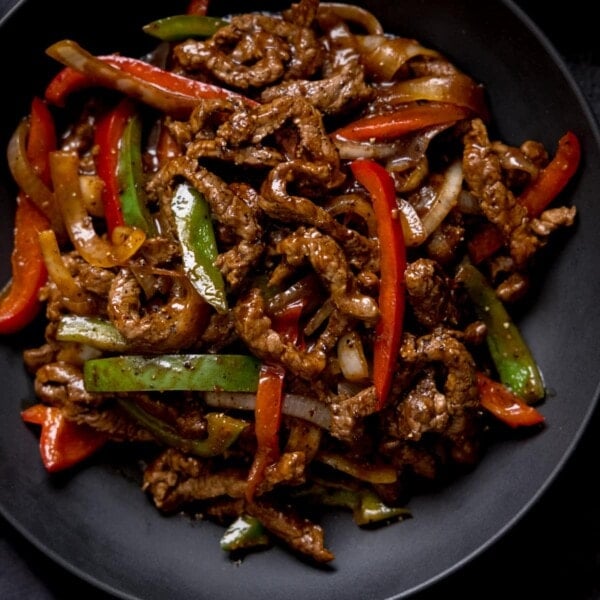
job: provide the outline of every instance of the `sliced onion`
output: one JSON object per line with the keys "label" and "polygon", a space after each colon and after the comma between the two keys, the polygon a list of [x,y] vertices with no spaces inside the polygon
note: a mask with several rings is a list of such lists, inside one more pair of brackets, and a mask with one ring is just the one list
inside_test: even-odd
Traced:
{"label": "sliced onion", "polygon": [[440,53],[432,49],[423,46],[414,39],[404,38],[392,38],[381,35],[355,36],[361,56],[361,61],[369,75],[376,77],[384,81],[392,80],[394,76],[407,61],[417,56],[423,56],[435,58],[441,57]]}
{"label": "sliced onion", "polygon": [[389,143],[354,142],[343,138],[334,137],[332,140],[338,151],[341,159],[350,160],[363,158],[378,159],[387,159],[396,155],[399,153],[399,143]]}
{"label": "sliced onion", "polygon": [[486,121],[489,115],[485,99],[485,89],[468,76],[459,72],[448,75],[440,76],[425,76],[404,80],[379,89],[376,102],[380,102],[387,106],[392,105],[423,100],[456,104],[468,108]]}
{"label": "sliced onion", "polygon": [[81,192],[79,176],[79,159],[76,153],[64,151],[55,151],[50,153],[50,165],[56,200],[61,212],[70,239],[79,254],[90,264],[97,267],[110,268],[124,264],[134,255],[147,238],[142,230],[135,228],[127,228],[126,234],[120,243],[113,243],[99,236],[94,229],[89,215],[85,207]]}
{"label": "sliced onion", "polygon": [[[296,394],[285,394],[283,400],[282,413],[286,415],[303,419],[316,425],[324,429],[329,430],[331,426],[332,416],[329,407],[324,403],[312,398]],[[205,392],[204,397],[205,401],[210,407],[224,408],[247,411],[252,411],[255,409],[256,395],[252,393],[238,392]]]}
{"label": "sliced onion", "polygon": [[330,298],[327,298],[314,314],[305,326],[303,331],[306,336],[310,336],[321,326],[334,310],[334,305]]}
{"label": "sliced onion", "polygon": [[337,346],[337,352],[339,365],[343,375],[348,381],[354,382],[358,382],[367,380],[369,376],[369,366],[365,356],[362,341],[359,334],[355,330],[340,337]]}
{"label": "sliced onion", "polygon": [[369,237],[376,237],[377,233],[377,223],[372,204],[364,196],[357,194],[344,194],[335,197],[324,204],[324,208],[333,216],[336,216],[348,214],[355,215],[361,218],[367,227]]}
{"label": "sliced onion", "polygon": [[26,140],[29,129],[28,121],[24,119],[17,127],[10,139],[7,150],[8,163],[12,176],[19,187],[34,203],[48,219],[53,229],[62,241],[65,231],[60,213],[57,209],[53,192],[45,185],[28,159],[26,151]]}
{"label": "sliced onion", "polygon": [[336,454],[330,452],[320,451],[314,459],[335,469],[361,480],[376,484],[388,484],[397,482],[397,473],[395,468],[387,465],[374,465],[359,463],[345,456]]}
{"label": "sliced onion", "polygon": [[427,238],[427,236],[420,217],[414,207],[406,199],[399,199],[399,206],[401,214],[401,222],[404,236],[405,244],[410,247],[416,247],[423,243]]}
{"label": "sliced onion", "polygon": [[80,185],[82,196],[86,209],[91,216],[100,218],[104,216],[104,209],[102,201],[102,191],[104,187],[104,183],[102,179],[96,175],[80,175]]}
{"label": "sliced onion", "polygon": [[53,281],[63,298],[63,303],[68,308],[77,314],[92,314],[97,308],[95,303],[87,292],[72,275],[69,269],[63,260],[54,231],[50,230],[46,230],[39,233],[39,241],[42,254],[48,273],[49,278]]}
{"label": "sliced onion", "polygon": [[461,161],[457,160],[449,166],[446,170],[442,184],[439,190],[435,201],[430,209],[421,219],[427,237],[436,230],[457,202],[462,189],[463,173]]}
{"label": "sliced onion", "polygon": [[318,9],[319,13],[332,13],[342,19],[362,26],[367,33],[375,35],[382,35],[384,32],[383,26],[372,13],[361,7],[345,3],[321,2]]}

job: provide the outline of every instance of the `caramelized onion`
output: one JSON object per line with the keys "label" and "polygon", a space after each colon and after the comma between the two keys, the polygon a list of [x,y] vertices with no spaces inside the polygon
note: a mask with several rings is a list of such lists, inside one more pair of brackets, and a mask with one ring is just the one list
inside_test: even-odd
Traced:
{"label": "caramelized onion", "polygon": [[368,34],[377,35],[382,35],[384,32],[382,25],[372,13],[361,7],[345,3],[321,2],[318,10],[320,14],[327,13],[331,13],[343,20],[362,26]]}
{"label": "caramelized onion", "polygon": [[61,216],[57,209],[53,192],[43,182],[28,159],[26,151],[26,140],[29,128],[28,122],[25,118],[19,124],[10,139],[7,150],[8,163],[12,176],[19,187],[36,205],[48,219],[53,229],[61,239],[65,231]]}
{"label": "caramelized onion", "polygon": [[422,222],[414,207],[405,199],[399,199],[399,206],[401,214],[401,222],[404,236],[405,244],[410,247],[415,247],[421,244],[426,240],[427,236]]}
{"label": "caramelized onion", "polygon": [[85,207],[81,192],[78,170],[79,166],[79,159],[76,153],[63,151],[50,152],[50,160],[52,179],[55,191],[55,196],[67,229],[68,236],[78,252],[89,264],[99,267],[109,268],[125,264],[137,251],[145,241],[146,236],[142,230],[135,228],[128,228],[119,232],[121,234],[125,233],[119,243],[112,243],[99,236],[94,229],[91,218]]}
{"label": "caramelized onion", "polygon": [[422,100],[455,104],[468,108],[486,121],[488,117],[488,110],[485,99],[485,92],[483,86],[476,83],[473,79],[462,73],[457,72],[449,75],[439,76],[428,76],[418,77],[397,82],[389,86],[380,88],[377,98],[377,103],[381,103],[387,106]]}
{"label": "caramelized onion", "polygon": [[441,57],[440,53],[432,49],[423,46],[415,40],[407,38],[391,38],[381,35],[367,35],[365,36],[356,36],[357,45],[361,55],[361,61],[368,75],[384,81],[392,80],[401,67],[409,60],[417,56],[423,56],[437,58]]}
{"label": "caramelized onion", "polygon": [[54,231],[50,230],[46,230],[39,233],[39,241],[42,254],[48,273],[49,278],[53,281],[62,296],[62,300],[66,307],[77,314],[93,314],[96,309],[95,303],[91,297],[73,276],[64,261],[62,257]]}

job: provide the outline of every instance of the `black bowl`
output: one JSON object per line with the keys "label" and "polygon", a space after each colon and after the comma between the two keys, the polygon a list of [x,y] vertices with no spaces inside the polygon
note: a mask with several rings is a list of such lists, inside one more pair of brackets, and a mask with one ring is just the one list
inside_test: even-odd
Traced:
{"label": "black bowl", "polygon": [[[388,31],[415,38],[446,53],[458,65],[486,85],[495,121],[495,134],[512,144],[536,138],[552,149],[565,130],[572,130],[582,139],[583,167],[566,192],[579,211],[575,229],[555,237],[540,270],[532,303],[518,321],[544,373],[550,396],[541,408],[548,424],[543,433],[531,436],[510,436],[493,446],[474,470],[437,493],[421,494],[410,501],[413,519],[369,532],[357,528],[346,513],[326,514],[324,522],[328,542],[337,559],[326,568],[314,568],[279,548],[247,556],[239,565],[218,549],[221,527],[182,516],[162,517],[139,489],[140,473],[136,458],[102,452],[83,468],[50,478],[39,461],[36,432],[22,425],[18,411],[33,395],[30,377],[23,368],[21,351],[41,341],[41,323],[35,323],[20,335],[0,340],[0,367],[5,389],[0,407],[0,512],[31,542],[63,567],[99,588],[122,598],[211,598],[362,599],[405,598],[457,570],[501,538],[544,494],[576,447],[597,403],[599,377],[597,363],[600,356],[599,269],[600,239],[595,230],[600,214],[597,192],[600,186],[600,143],[595,121],[560,57],[532,23],[509,1],[369,0],[361,3],[379,17]],[[141,26],[154,18],[182,10],[186,2],[145,1],[142,7],[106,0],[96,13],[82,2],[21,2],[0,25],[0,43],[5,81],[11,82],[10,94],[5,94],[0,139],[3,148],[34,94],[39,94],[58,67],[43,51],[56,40],[70,36],[94,53],[122,52],[137,57],[154,45],[141,31]],[[4,163],[0,168],[0,196],[5,216],[0,244],[2,278],[7,279],[15,188]],[[247,11],[245,2],[227,2],[222,12]],[[260,2],[252,8],[274,8],[282,4]],[[53,23],[46,28],[31,26],[35,23]]]}

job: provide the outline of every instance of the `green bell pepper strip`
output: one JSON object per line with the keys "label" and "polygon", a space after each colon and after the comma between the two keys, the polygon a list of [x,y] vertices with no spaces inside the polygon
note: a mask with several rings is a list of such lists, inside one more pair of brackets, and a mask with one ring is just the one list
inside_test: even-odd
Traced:
{"label": "green bell pepper strip", "polygon": [[116,400],[126,413],[147,430],[159,441],[168,446],[174,447],[191,454],[204,458],[214,457],[223,454],[237,439],[242,431],[249,425],[240,419],[236,419],[222,413],[208,413],[205,417],[207,422],[208,436],[203,439],[194,439],[182,437],[166,423],[143,410],[131,399],[120,398]]}
{"label": "green bell pepper strip", "polygon": [[81,343],[104,351],[115,352],[121,352],[126,351],[129,345],[128,342],[111,322],[100,317],[76,315],[69,314],[60,316],[57,326],[56,337],[58,341]]}
{"label": "green bell pepper strip", "polygon": [[175,224],[182,252],[183,268],[192,284],[205,301],[221,313],[226,312],[228,307],[223,276],[215,264],[218,255],[218,251],[209,206],[205,199],[197,190],[187,183],[182,183],[176,188],[171,204]]}
{"label": "green bell pepper strip", "polygon": [[92,359],[84,363],[84,381],[86,389],[93,392],[127,392],[188,390],[193,391],[238,391],[255,392],[257,389],[261,362],[249,355],[170,354],[157,356],[129,355]]}
{"label": "green bell pepper strip", "polygon": [[226,25],[227,21],[219,18],[202,15],[182,14],[161,18],[144,25],[142,29],[146,33],[161,40],[170,42],[179,41],[189,38],[203,38],[210,37],[222,27]]}
{"label": "green bell pepper strip", "polygon": [[262,523],[256,518],[252,516],[244,514],[237,518],[227,529],[220,541],[220,546],[222,550],[231,552],[268,545],[270,543],[270,539]]}
{"label": "green bell pepper strip", "polygon": [[330,487],[319,484],[315,484],[307,489],[299,492],[295,497],[306,497],[309,501],[323,505],[350,509],[353,513],[353,519],[357,525],[362,526],[397,518],[403,518],[412,516],[410,510],[404,507],[391,507],[385,504],[373,491],[365,489],[357,490]]}
{"label": "green bell pepper strip", "polygon": [[541,374],[530,350],[520,331],[510,316],[494,290],[481,272],[468,261],[464,261],[459,267],[457,278],[464,286],[474,304],[477,314],[487,327],[486,342],[501,382],[528,403],[533,403],[542,399],[545,395],[545,388]]}
{"label": "green bell pepper strip", "polygon": [[126,124],[121,138],[118,156],[117,175],[121,208],[124,224],[141,229],[150,237],[155,236],[157,232],[156,226],[148,209],[143,177],[143,170],[141,149],[142,129],[142,122],[139,114],[134,112]]}

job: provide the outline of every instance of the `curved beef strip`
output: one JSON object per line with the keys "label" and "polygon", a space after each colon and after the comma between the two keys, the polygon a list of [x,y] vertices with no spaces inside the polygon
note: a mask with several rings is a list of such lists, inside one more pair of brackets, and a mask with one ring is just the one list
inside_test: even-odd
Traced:
{"label": "curved beef strip", "polygon": [[[318,0],[302,0],[299,4],[283,16],[252,13],[233,16],[228,25],[221,28],[210,39],[203,41],[188,40],[177,45],[174,49],[174,56],[183,69],[190,72],[201,71],[236,89],[260,88],[280,80],[310,77],[320,66],[323,56],[322,48],[314,31],[310,26],[316,14]],[[288,20],[298,17],[297,21]]]}

